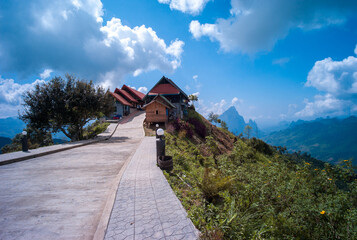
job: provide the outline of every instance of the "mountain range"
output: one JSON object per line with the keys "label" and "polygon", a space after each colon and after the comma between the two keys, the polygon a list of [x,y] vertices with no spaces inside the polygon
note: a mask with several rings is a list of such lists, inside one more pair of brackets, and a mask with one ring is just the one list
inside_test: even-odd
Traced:
{"label": "mountain range", "polygon": [[290,124],[288,128],[279,131],[273,132],[262,138],[263,140],[272,145],[279,146],[285,146],[290,151],[300,151],[309,153],[314,157],[321,160],[333,163],[336,163],[342,160],[353,158],[353,164],[357,166],[357,117],[352,116],[344,119],[332,118],[321,118],[311,121],[307,121],[299,120]]}
{"label": "mountain range", "polygon": [[224,113],[222,113],[219,117],[222,121],[226,122],[229,131],[236,135],[243,134],[244,132],[244,128],[248,125],[252,127],[251,132],[251,136],[254,137],[259,137],[260,133],[260,131],[255,121],[254,121],[250,119],[249,120],[247,124],[244,119],[238,112],[234,106],[229,107]]}

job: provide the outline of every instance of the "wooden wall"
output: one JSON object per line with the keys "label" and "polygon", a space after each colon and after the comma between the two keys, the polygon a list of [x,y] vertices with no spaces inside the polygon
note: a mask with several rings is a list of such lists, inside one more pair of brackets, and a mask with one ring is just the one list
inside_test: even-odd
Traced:
{"label": "wooden wall", "polygon": [[168,117],[166,114],[166,107],[156,102],[154,102],[146,107],[145,112],[146,110],[146,122],[164,122],[168,121]]}

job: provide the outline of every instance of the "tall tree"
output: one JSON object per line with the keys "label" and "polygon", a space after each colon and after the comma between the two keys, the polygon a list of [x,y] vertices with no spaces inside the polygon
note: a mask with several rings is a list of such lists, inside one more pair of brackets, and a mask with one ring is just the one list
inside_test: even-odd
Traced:
{"label": "tall tree", "polygon": [[95,87],[92,81],[80,80],[70,75],[66,75],[66,81],[61,77],[55,77],[47,83],[36,85],[35,89],[24,94],[24,113],[19,117],[31,127],[45,131],[57,132],[61,131],[69,138],[73,141],[83,139],[83,128],[88,122],[104,115],[107,115],[114,111],[114,104],[113,99],[109,97],[109,92],[100,87]]}
{"label": "tall tree", "polygon": [[192,102],[192,106],[194,107],[194,102],[197,101],[198,101],[198,96],[193,94],[192,94],[188,96],[190,101]]}
{"label": "tall tree", "polygon": [[246,125],[244,129],[244,133],[245,133],[248,139],[249,139],[251,134],[252,128],[250,125]]}

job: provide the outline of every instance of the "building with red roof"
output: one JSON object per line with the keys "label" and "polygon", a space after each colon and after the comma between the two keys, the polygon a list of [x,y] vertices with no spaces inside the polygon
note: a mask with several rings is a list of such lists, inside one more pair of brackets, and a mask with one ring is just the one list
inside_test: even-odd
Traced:
{"label": "building with red roof", "polygon": [[142,93],[125,85],[123,85],[121,89],[116,88],[114,92],[110,92],[110,93],[113,97],[115,102],[115,109],[114,116],[116,117],[120,117],[128,115],[133,109],[141,107],[144,103],[143,99],[146,95]]}
{"label": "building with red roof", "polygon": [[[150,123],[161,122],[166,122],[172,119],[178,118],[182,118],[187,115],[187,111],[189,99],[187,95],[170,79],[164,76],[155,84],[155,85],[145,96],[143,99],[146,104],[143,108],[145,109],[147,115],[146,122]],[[162,120],[165,119],[165,121]]]}

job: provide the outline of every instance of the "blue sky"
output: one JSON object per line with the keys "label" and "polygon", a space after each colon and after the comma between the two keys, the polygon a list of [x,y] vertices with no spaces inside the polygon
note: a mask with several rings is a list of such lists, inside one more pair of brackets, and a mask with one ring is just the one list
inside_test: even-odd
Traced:
{"label": "blue sky", "polygon": [[330,116],[345,116],[357,113],[357,14],[357,1],[315,0],[311,1],[259,0],[123,0],[83,0],[51,1],[39,0],[25,1],[15,0],[0,2],[0,118],[16,116],[21,103],[21,94],[38,83],[47,81],[56,75],[73,74],[81,78],[92,79],[97,83],[113,89],[125,83],[143,91],[150,88],[164,75],[172,79],[188,94],[198,93],[197,110],[205,115],[212,111],[219,114],[233,104],[245,119],[254,118],[262,127],[284,120],[309,119]]}

